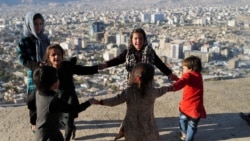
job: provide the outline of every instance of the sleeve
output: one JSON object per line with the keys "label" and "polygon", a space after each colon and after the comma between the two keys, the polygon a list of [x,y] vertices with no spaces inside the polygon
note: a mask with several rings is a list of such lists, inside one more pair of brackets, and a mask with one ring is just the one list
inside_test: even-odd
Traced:
{"label": "sleeve", "polygon": [[184,73],[186,74],[183,74],[181,78],[180,78],[173,84],[174,90],[175,91],[177,91],[183,88],[183,86],[184,88],[187,83],[189,79],[190,75],[188,73]]}
{"label": "sleeve", "polygon": [[154,63],[157,68],[163,73],[168,76],[168,75],[172,73],[172,69],[171,71],[161,60],[157,55],[154,50],[154,54],[155,60],[154,59],[155,62]]}
{"label": "sleeve", "polygon": [[34,93],[28,95],[27,98],[27,106],[29,110],[35,111],[36,109],[36,93],[35,92],[37,91],[32,92]]}
{"label": "sleeve", "polygon": [[37,69],[35,68],[39,67],[39,63],[31,59],[27,52],[26,52],[25,48],[27,48],[27,43],[25,42],[28,42],[24,39],[21,39],[18,44],[17,50],[18,56],[18,60],[20,64],[26,67],[27,67],[32,70]]}
{"label": "sleeve", "polygon": [[101,100],[100,99],[100,104],[103,105],[110,106],[114,106],[124,103],[126,100],[126,91],[124,91],[126,90],[122,91],[122,93],[117,95],[117,96],[114,97]]}
{"label": "sleeve", "polygon": [[77,60],[76,57],[72,57],[74,58],[71,58],[70,62],[71,64],[73,69],[73,73],[79,75],[91,75],[97,73],[98,73],[98,66],[86,66],[76,65]]}
{"label": "sleeve", "polygon": [[168,92],[173,91],[173,87],[171,86],[163,86],[159,88],[155,88],[154,91],[155,91],[154,94],[155,97],[159,97],[163,95],[164,94],[166,94]]}
{"label": "sleeve", "polygon": [[114,58],[108,61],[106,61],[107,67],[117,66],[125,62],[126,60],[126,58],[127,50],[124,50],[121,54]]}
{"label": "sleeve", "polygon": [[89,101],[87,101],[79,105],[72,105],[65,102],[58,98],[54,98],[51,103],[50,106],[50,112],[57,112],[72,113],[78,113],[85,110],[86,109],[91,105]]}

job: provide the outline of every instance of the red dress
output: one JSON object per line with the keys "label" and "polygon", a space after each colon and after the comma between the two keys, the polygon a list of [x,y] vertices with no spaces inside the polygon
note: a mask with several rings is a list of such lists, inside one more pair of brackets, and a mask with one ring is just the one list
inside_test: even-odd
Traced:
{"label": "red dress", "polygon": [[191,72],[185,73],[182,76],[178,81],[173,84],[174,90],[175,91],[179,90],[183,88],[183,94],[181,102],[180,100],[179,108],[182,113],[192,118],[196,118],[194,119],[201,118],[206,118],[206,112],[203,103],[203,81],[201,73],[192,71]]}

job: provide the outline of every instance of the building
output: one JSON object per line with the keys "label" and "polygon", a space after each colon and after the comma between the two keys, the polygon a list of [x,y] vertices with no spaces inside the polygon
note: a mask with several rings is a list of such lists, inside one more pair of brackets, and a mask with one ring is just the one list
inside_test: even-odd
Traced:
{"label": "building", "polygon": [[151,21],[151,14],[147,13],[141,13],[141,22],[148,23]]}
{"label": "building", "polygon": [[93,38],[98,35],[95,34],[102,33],[103,33],[105,29],[105,26],[103,21],[98,21],[90,23],[89,28],[89,34],[91,38]]}
{"label": "building", "polygon": [[236,19],[231,19],[233,20],[229,20],[227,24],[228,26],[233,27],[234,27],[236,23],[235,20]]}
{"label": "building", "polygon": [[170,55],[169,53],[170,57],[170,58],[177,59],[182,59],[184,57],[183,52],[183,46],[185,42],[185,40],[174,40],[176,41],[172,41],[170,44]]}
{"label": "building", "polygon": [[163,22],[164,18],[164,16],[165,15],[161,14],[157,13],[159,14],[151,14],[151,20],[150,18],[151,22],[152,23],[159,23]]}
{"label": "building", "polygon": [[184,54],[184,58],[186,58],[192,55],[199,57],[201,60],[201,61],[205,63],[205,62],[209,62],[209,53],[205,52],[195,51],[185,51]]}

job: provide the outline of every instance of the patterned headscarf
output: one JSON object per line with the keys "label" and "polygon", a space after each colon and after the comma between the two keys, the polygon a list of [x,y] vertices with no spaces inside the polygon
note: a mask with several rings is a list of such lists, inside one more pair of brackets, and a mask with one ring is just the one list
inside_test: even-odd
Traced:
{"label": "patterned headscarf", "polygon": [[[36,41],[36,57],[37,61],[41,61],[43,58],[43,56],[48,45],[49,45],[49,42],[48,37],[44,34],[44,19],[40,13],[30,12],[26,14],[25,18],[25,22],[23,34],[26,37],[35,37]],[[43,21],[43,25],[42,29],[40,33],[36,33],[34,27],[34,23],[33,21],[35,16],[39,14],[40,15]]]}
{"label": "patterned headscarf", "polygon": [[153,66],[154,62],[154,52],[152,48],[152,47],[147,45],[147,46],[144,47],[140,52],[136,51],[137,50],[133,47],[129,48],[126,56],[126,68],[128,72],[131,72],[134,66],[138,63],[140,62],[136,62],[135,53],[141,53],[141,62],[146,63],[152,64]]}

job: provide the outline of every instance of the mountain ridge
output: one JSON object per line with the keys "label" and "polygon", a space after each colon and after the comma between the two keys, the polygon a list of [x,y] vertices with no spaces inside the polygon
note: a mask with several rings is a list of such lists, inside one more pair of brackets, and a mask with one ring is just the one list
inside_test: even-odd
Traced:
{"label": "mountain ridge", "polygon": [[[0,5],[8,5],[12,6],[20,4],[39,4],[44,3],[42,4],[53,3],[62,3],[77,2],[96,3],[118,3],[116,4],[123,3],[137,3],[133,0],[118,0],[120,1],[114,0],[42,0],[44,1],[36,0],[1,0],[0,3]],[[202,4],[216,4],[220,5],[229,4],[241,4],[243,5],[248,3],[248,0],[209,0],[211,1],[203,0],[198,0],[200,1],[194,0],[153,0],[155,1],[149,0],[142,0],[138,3],[146,3],[165,4]]]}

